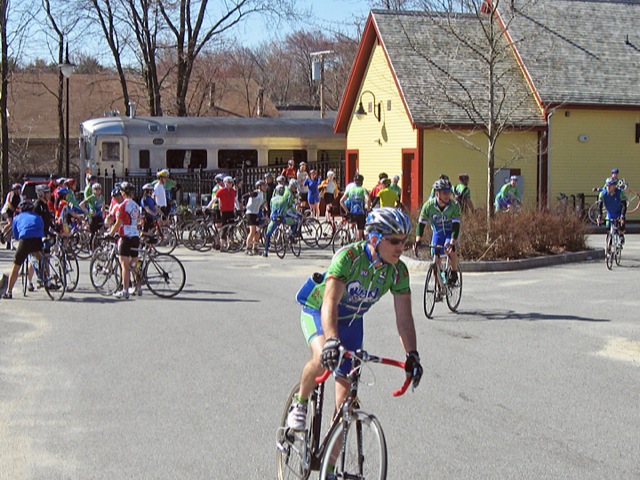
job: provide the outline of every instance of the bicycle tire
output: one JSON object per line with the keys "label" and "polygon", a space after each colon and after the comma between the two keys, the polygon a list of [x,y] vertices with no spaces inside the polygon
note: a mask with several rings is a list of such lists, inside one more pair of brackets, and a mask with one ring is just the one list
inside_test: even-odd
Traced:
{"label": "bicycle tire", "polygon": [[271,242],[277,256],[281,259],[285,258],[287,246],[286,238],[286,234],[281,224],[274,231],[272,235]]}
{"label": "bicycle tire", "polygon": [[387,450],[386,441],[382,427],[379,421],[374,415],[360,410],[352,412],[347,422],[346,445],[343,445],[344,431],[344,420],[336,425],[330,433],[325,452],[322,460],[319,478],[325,480],[330,472],[329,465],[335,463],[334,474],[336,478],[347,479],[385,480],[387,475]]}
{"label": "bicycle tire", "polygon": [[21,282],[23,297],[27,297],[28,285],[28,276],[29,256],[28,256],[23,263],[20,270],[21,280]]}
{"label": "bicycle tire", "polygon": [[154,246],[156,250],[160,253],[165,254],[169,254],[174,251],[177,245],[177,241],[175,233],[171,227],[165,225],[157,228],[158,242]]}
{"label": "bicycle tire", "polygon": [[43,270],[42,274],[43,278],[44,288],[47,294],[52,301],[58,301],[63,298],[66,290],[66,277],[63,262],[60,258],[54,255],[49,255],[45,257],[43,264]]}
{"label": "bicycle tire", "polygon": [[349,244],[350,236],[348,229],[340,225],[336,230],[332,240],[332,245],[333,253],[335,253],[339,250],[345,246]]}
{"label": "bicycle tire", "polygon": [[614,257],[613,246],[613,240],[612,235],[608,232],[606,239],[605,259],[606,263],[607,269],[612,270],[613,262],[614,262],[613,255]]}
{"label": "bicycle tire", "polygon": [[300,386],[298,383],[291,391],[287,399],[277,435],[276,466],[278,480],[288,480],[297,479],[306,480],[309,476],[311,472],[311,465],[309,447],[311,442],[310,433],[311,429],[310,426],[315,416],[315,403],[313,395],[308,401],[307,420],[307,428],[301,432],[295,432],[288,429],[287,424],[288,413],[295,396],[299,390]]}
{"label": "bicycle tire", "polygon": [[595,225],[599,224],[598,223],[598,217],[600,212],[598,206],[598,201],[597,201],[591,205],[588,210],[588,217],[591,223]]}
{"label": "bicycle tire", "polygon": [[[451,285],[447,282],[446,289],[446,302],[448,307],[451,312],[457,312],[461,299],[462,294],[463,280],[462,272],[459,265],[458,268],[458,279],[455,285]],[[447,272],[447,277],[449,279],[450,267]]]}
{"label": "bicycle tire", "polygon": [[318,241],[320,224],[317,219],[310,217],[306,217],[302,222],[300,226],[300,235],[304,243],[309,247],[313,248],[318,246]]}
{"label": "bicycle tire", "polygon": [[423,307],[425,316],[431,320],[434,309],[436,301],[437,291],[436,266],[431,265],[428,270],[426,275],[423,296]]}
{"label": "bicycle tire", "polygon": [[119,287],[121,283],[120,278],[120,264],[117,257],[113,256],[108,252],[102,251],[98,251],[94,255],[90,263],[89,271],[91,283],[95,290],[102,295],[108,296],[113,294]]}
{"label": "bicycle tire", "polygon": [[319,223],[318,235],[317,242],[317,246],[321,249],[328,247],[331,243],[335,232],[333,223],[326,221]]}
{"label": "bicycle tire", "polygon": [[170,298],[175,296],[181,292],[184,287],[186,280],[186,273],[183,265],[176,257],[170,254],[159,254],[149,258],[143,273],[146,285],[153,294],[162,298]]}
{"label": "bicycle tire", "polygon": [[616,235],[616,240],[614,246],[614,259],[616,266],[620,266],[621,262],[622,248],[621,240],[619,235]]}
{"label": "bicycle tire", "polygon": [[296,257],[299,257],[301,253],[301,238],[299,234],[294,235],[290,232],[289,231],[288,236],[289,245],[293,255]]}
{"label": "bicycle tire", "polygon": [[65,274],[66,280],[66,292],[73,292],[77,287],[79,279],[79,264],[77,259],[74,255],[69,253],[65,253],[63,257],[64,261]]}

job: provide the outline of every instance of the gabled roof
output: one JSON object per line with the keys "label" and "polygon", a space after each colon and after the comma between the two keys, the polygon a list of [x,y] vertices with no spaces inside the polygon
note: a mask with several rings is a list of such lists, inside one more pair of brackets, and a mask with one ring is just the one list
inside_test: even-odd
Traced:
{"label": "gabled roof", "polygon": [[526,9],[526,2],[516,0],[517,14],[511,23],[509,30],[522,59],[528,69],[537,91],[545,104],[567,104],[629,106],[640,106],[640,0],[537,0],[532,10]]}
{"label": "gabled roof", "polygon": [[[486,41],[482,40],[483,32],[476,16],[459,14],[447,16],[440,16],[423,12],[402,12],[373,10],[369,17],[336,122],[335,130],[346,132],[358,91],[364,77],[368,60],[376,40],[383,46],[411,121],[414,125],[426,127],[446,124],[450,126],[468,126],[483,123],[482,119],[488,117],[488,106],[489,86],[486,80],[488,67],[477,53],[486,54]],[[501,48],[504,53],[500,60],[497,73],[500,77],[500,87],[497,92],[498,98],[499,117],[509,127],[523,127],[540,126],[544,124],[544,118],[513,54],[506,43],[506,38],[502,38]]]}

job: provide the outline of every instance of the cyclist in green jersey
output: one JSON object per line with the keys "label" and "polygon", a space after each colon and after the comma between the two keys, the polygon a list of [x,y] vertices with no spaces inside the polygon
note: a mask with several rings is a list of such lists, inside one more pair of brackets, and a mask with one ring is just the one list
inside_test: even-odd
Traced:
{"label": "cyclist in green jersey", "polygon": [[364,237],[364,231],[366,219],[366,213],[370,206],[370,200],[368,192],[363,186],[364,177],[360,174],[354,175],[354,181],[345,188],[345,192],[340,200],[341,207],[348,213],[350,221],[356,224],[357,232],[357,240],[362,240]]}
{"label": "cyclist in green jersey", "polygon": [[465,173],[461,173],[458,177],[460,183],[455,186],[453,190],[454,198],[461,206],[462,211],[468,211],[473,212],[474,208],[473,203],[471,199],[471,194],[469,186],[469,175]]}
{"label": "cyclist in green jersey", "polygon": [[408,377],[412,378],[414,387],[418,385],[422,374],[411,307],[409,274],[406,264],[400,259],[411,230],[411,222],[406,214],[395,208],[380,208],[369,213],[366,223],[367,236],[366,240],[343,247],[333,258],[325,275],[315,274],[298,293],[297,299],[303,306],[301,317],[301,326],[312,356],[303,369],[299,391],[288,415],[287,425],[294,430],[305,430],[307,401],[315,385],[315,378],[321,374],[324,368],[334,371],[336,378],[336,407],[340,406],[350,387],[345,377],[351,366],[349,358],[341,362],[342,346],[348,350],[356,350],[362,347],[363,337],[363,315],[389,290],[394,296],[397,329],[407,357],[405,369]]}
{"label": "cyclist in green jersey", "polygon": [[431,245],[438,246],[432,249],[432,254],[438,262],[443,249],[451,259],[451,277],[447,280],[454,285],[457,281],[458,258],[454,248],[460,233],[461,211],[459,204],[451,199],[451,183],[447,180],[438,179],[434,184],[435,198],[427,200],[421,210],[417,227],[415,243],[415,250],[420,246],[426,223],[430,224],[432,232]]}

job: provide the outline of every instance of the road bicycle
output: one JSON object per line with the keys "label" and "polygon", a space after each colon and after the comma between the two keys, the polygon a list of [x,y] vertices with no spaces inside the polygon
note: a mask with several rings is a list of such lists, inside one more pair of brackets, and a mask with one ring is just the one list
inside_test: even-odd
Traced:
{"label": "road bicycle", "polygon": [[[154,244],[158,240],[154,237],[142,236],[141,245],[138,249],[139,255],[136,265],[132,267],[133,281],[131,285],[135,285],[138,292],[141,285],[145,284],[154,295],[164,298],[171,298],[180,293],[184,287],[186,280],[186,273],[183,265],[174,255],[157,252]],[[98,250],[92,259],[90,266],[90,277],[95,290],[104,295],[112,295],[123,286],[121,268],[117,251],[117,239],[113,237],[105,237],[107,247]]]}
{"label": "road bicycle", "polygon": [[278,215],[274,221],[277,224],[271,236],[271,245],[277,255],[281,260],[285,257],[287,250],[291,250],[294,256],[299,257],[301,253],[301,236],[299,227],[294,235],[292,228],[285,221],[283,216]]}
{"label": "road bicycle", "polygon": [[619,266],[621,262],[621,258],[623,246],[620,231],[620,224],[619,219],[609,219],[609,231],[606,236],[605,255],[606,265],[609,270],[612,270],[613,263]]}
{"label": "road bicycle", "polygon": [[166,223],[160,220],[155,220],[151,229],[146,234],[157,238],[157,243],[155,247],[158,252],[161,253],[169,254],[173,252],[177,246],[178,242],[178,237],[173,223]]}
{"label": "road bicycle", "polygon": [[416,250],[417,255],[420,259],[420,252],[428,249],[429,253],[433,249],[435,253],[429,266],[426,277],[423,298],[423,304],[425,316],[431,320],[435,304],[445,299],[448,307],[451,312],[456,312],[461,301],[463,281],[460,265],[458,265],[457,276],[458,277],[455,283],[449,282],[451,271],[448,253],[440,262],[440,250],[444,247],[436,245],[420,245]]}
{"label": "road bicycle", "polygon": [[[307,412],[307,426],[304,431],[294,431],[287,427],[288,412],[299,390],[299,385],[293,388],[287,400],[276,440],[277,476],[278,480],[299,479],[307,479],[312,471],[319,471],[319,479],[326,479],[331,472],[329,468],[334,467],[333,475],[339,479],[386,479],[387,471],[387,450],[385,436],[381,425],[376,416],[361,410],[358,395],[359,382],[363,366],[368,363],[378,363],[398,367],[404,370],[405,362],[371,355],[364,350],[352,351],[343,351],[345,358],[352,358],[353,366],[347,377],[349,384],[349,391],[341,406],[336,412],[324,437],[322,435],[322,424],[325,382],[331,373],[327,370],[323,375],[315,379],[317,384],[308,401]],[[412,381],[409,376],[400,389],[392,393],[398,397],[405,393]]]}
{"label": "road bicycle", "polygon": [[205,212],[203,217],[192,221],[188,225],[182,235],[184,245],[189,249],[204,252],[213,249],[211,248],[220,249],[220,232],[215,224],[211,213]]}
{"label": "road bicycle", "polygon": [[30,284],[29,277],[29,265],[33,268],[38,278],[38,284],[42,286],[50,299],[55,302],[62,299],[66,291],[66,277],[62,260],[50,251],[54,241],[50,237],[43,240],[43,249],[40,261],[34,255],[30,254],[21,267],[20,273],[23,296],[27,296]]}
{"label": "road bicycle", "polygon": [[70,238],[62,235],[58,234],[52,248],[52,253],[62,261],[63,268],[65,276],[66,288],[66,292],[73,292],[77,287],[79,279],[79,263],[73,249]]}

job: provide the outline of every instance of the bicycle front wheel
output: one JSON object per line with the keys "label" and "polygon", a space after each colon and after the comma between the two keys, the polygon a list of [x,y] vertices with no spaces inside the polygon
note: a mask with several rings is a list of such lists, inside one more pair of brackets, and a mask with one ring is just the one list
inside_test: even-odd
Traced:
{"label": "bicycle front wheel", "polygon": [[47,294],[52,301],[62,300],[66,290],[66,283],[65,268],[61,259],[52,255],[45,258],[43,264],[44,268],[43,275],[44,287]]}
{"label": "bicycle front wheel", "polygon": [[607,234],[606,241],[606,248],[605,252],[606,260],[606,265],[609,270],[612,270],[613,263],[614,261],[613,238],[611,234]]}
{"label": "bicycle front wheel", "polygon": [[116,291],[120,285],[120,264],[117,257],[113,256],[108,252],[98,250],[91,260],[89,273],[92,285],[97,292],[106,296],[112,295]]}
{"label": "bicycle front wheel", "polygon": [[158,228],[157,235],[158,233],[158,241],[155,245],[156,250],[160,253],[169,254],[175,249],[177,245],[177,241],[176,236],[174,231],[171,227],[167,226],[163,226]]}
{"label": "bicycle front wheel", "polygon": [[334,233],[334,228],[333,224],[329,221],[325,221],[319,224],[317,242],[318,247],[322,249],[326,248],[331,243]]}
{"label": "bicycle front wheel", "polygon": [[296,234],[289,233],[289,237],[290,247],[292,252],[295,257],[299,257],[301,252],[301,238],[298,234],[300,233]]}
{"label": "bicycle front wheel", "polygon": [[307,246],[312,248],[318,246],[318,239],[319,235],[320,223],[314,218],[309,217],[304,219],[300,226],[300,233],[302,240]]}
{"label": "bicycle front wheel", "polygon": [[186,281],[186,273],[182,264],[177,258],[169,254],[160,254],[149,258],[144,271],[144,277],[146,280],[146,284],[152,293],[163,298],[169,298],[173,297],[182,291]]}
{"label": "bicycle front wheel", "polygon": [[271,242],[275,251],[277,256],[281,259],[285,258],[287,245],[286,236],[286,231],[280,226],[275,229],[272,235]]}
{"label": "bicycle front wheel", "polygon": [[349,244],[350,237],[348,229],[341,226],[336,230],[332,240],[332,244],[333,252],[335,253],[343,247]]}
{"label": "bicycle front wheel", "polygon": [[620,237],[618,236],[615,243],[614,248],[614,259],[617,266],[620,266],[621,261],[622,249],[622,245],[620,242]]}
{"label": "bicycle front wheel", "polygon": [[437,291],[437,285],[436,270],[434,265],[430,266],[425,280],[424,295],[423,304],[425,316],[430,319],[432,315],[436,301]]}
{"label": "bicycle front wheel", "polygon": [[64,255],[64,262],[66,287],[66,291],[73,292],[77,286],[79,279],[79,264],[77,258],[72,254],[68,253]]}
{"label": "bicycle front wheel", "polygon": [[460,268],[458,265],[458,278],[455,284],[447,283],[446,290],[446,302],[451,312],[456,312],[460,303],[461,299],[462,289],[462,273]]}
{"label": "bicycle front wheel", "polygon": [[[387,473],[387,450],[385,437],[379,421],[374,415],[361,411],[355,411],[351,415],[346,425],[342,422],[337,425],[330,434],[329,440],[323,457],[319,479],[326,479],[330,472],[329,465],[335,465],[334,476],[340,479],[354,479],[385,480]],[[346,430],[346,443],[342,444],[345,437],[344,427]]]}
{"label": "bicycle front wheel", "polygon": [[277,476],[278,480],[300,479],[304,480],[309,477],[311,470],[311,453],[310,426],[315,413],[314,408],[315,403],[310,399],[308,404],[307,419],[308,428],[303,431],[298,432],[290,430],[287,426],[287,421],[288,413],[295,396],[299,390],[299,384],[292,389],[286,402],[283,414],[277,434],[277,443],[276,460]]}

